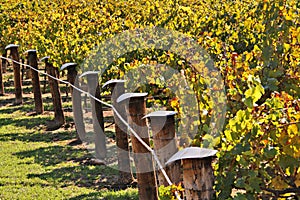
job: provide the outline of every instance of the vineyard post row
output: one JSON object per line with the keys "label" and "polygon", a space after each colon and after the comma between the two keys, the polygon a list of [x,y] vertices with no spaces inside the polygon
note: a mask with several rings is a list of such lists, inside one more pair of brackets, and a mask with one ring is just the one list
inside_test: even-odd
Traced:
{"label": "vineyard post row", "polygon": [[[213,181],[214,177],[211,164],[216,152],[212,151],[208,155],[198,157],[194,155],[192,160],[180,154],[182,150],[178,151],[175,140],[175,126],[174,113],[165,113],[157,115],[153,112],[146,116],[146,106],[145,97],[148,93],[124,93],[124,82],[122,81],[116,84],[112,80],[112,89],[121,82],[121,93],[112,96],[112,101],[114,105],[119,105],[119,108],[125,107],[122,103],[127,102],[126,107],[126,115],[123,119],[128,119],[129,126],[139,135],[139,139],[134,134],[130,134],[134,153],[149,153],[148,156],[135,156],[134,159],[137,171],[139,195],[139,199],[158,199],[158,188],[156,179],[154,162],[148,148],[138,140],[141,139],[149,146],[150,145],[148,129],[145,118],[149,118],[152,129],[153,130],[155,151],[158,155],[158,163],[168,164],[158,175],[159,181],[159,185],[167,185],[171,183],[179,184],[180,176],[179,160],[182,160],[183,166],[183,183],[185,187],[186,200],[203,197],[210,199],[214,195],[213,186]],[[53,102],[55,114],[59,119],[55,118],[61,126],[64,119],[60,115],[63,113],[61,104],[60,93],[57,80],[51,84],[52,77],[59,77],[58,73],[54,71],[54,67],[48,63],[48,57],[44,57],[45,63],[49,79],[50,89],[53,97]],[[32,80],[34,87],[35,110],[39,114],[43,114],[43,107],[39,105],[42,101],[39,94],[41,94],[39,77],[33,77],[38,75],[37,58],[36,51],[28,50],[28,57],[29,65],[37,70],[31,69],[33,75]],[[83,116],[81,106],[81,95],[79,90],[73,90],[72,86],[71,89],[73,109],[74,118],[80,119],[78,120],[74,119],[77,131],[82,131],[77,135],[77,139],[80,139],[78,135],[85,136],[85,128],[83,122]],[[22,85],[20,77],[20,64],[13,61],[14,71],[15,93],[16,97],[15,104],[22,104]],[[74,87],[79,87],[79,82],[77,76],[76,63],[65,63],[60,70],[68,69],[67,82],[71,83]],[[94,73],[86,73],[88,80],[88,87],[89,93],[93,95],[99,93],[100,87],[95,78]],[[11,50],[12,60],[19,61],[18,45],[9,45],[5,48]],[[100,121],[94,119],[98,119],[99,112],[101,112],[103,121],[103,110],[97,111],[95,99],[91,98],[91,102],[94,102],[93,117],[93,124],[100,123]],[[164,140],[171,141],[173,147],[167,152],[162,153],[158,151],[166,144]],[[166,123],[162,126],[159,122],[163,117],[167,117]],[[118,115],[114,114],[114,118],[119,119]],[[122,125],[122,119],[118,122]],[[96,96],[97,100],[102,97]],[[173,182],[170,182],[170,176]],[[75,110],[74,108],[80,104]],[[189,150],[187,148],[182,151]],[[200,147],[196,149],[202,150]],[[132,177],[132,173],[128,174]],[[177,193],[178,200],[180,198]]]}

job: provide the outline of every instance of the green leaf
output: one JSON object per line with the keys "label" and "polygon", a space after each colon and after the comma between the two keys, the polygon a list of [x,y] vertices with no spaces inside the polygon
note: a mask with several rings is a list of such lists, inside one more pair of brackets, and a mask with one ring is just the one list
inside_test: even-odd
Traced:
{"label": "green leaf", "polygon": [[272,54],[272,48],[270,46],[266,46],[263,50],[262,53],[262,58],[267,61],[268,60],[269,60]]}
{"label": "green leaf", "polygon": [[249,178],[247,179],[249,183],[249,186],[251,187],[248,187],[249,191],[254,192],[254,191],[257,192],[261,191],[260,185],[262,182],[261,178],[259,177],[258,176],[258,172],[256,171],[249,171]]}
{"label": "green leaf", "polygon": [[265,148],[264,151],[264,155],[267,159],[271,159],[275,157],[277,154],[277,150],[274,148]]}
{"label": "green leaf", "polygon": [[300,163],[299,164],[299,160],[288,155],[281,155],[279,159],[279,164],[282,169],[285,170],[288,168],[291,168],[291,171],[293,171],[293,169],[299,167]]}
{"label": "green leaf", "polygon": [[267,87],[270,88],[271,91],[277,91],[278,89],[279,82],[278,81],[276,78],[268,78],[267,81]]}
{"label": "green leaf", "polygon": [[236,196],[234,196],[233,200],[249,200],[245,194],[241,193],[237,193]]}
{"label": "green leaf", "polygon": [[242,177],[237,179],[235,184],[236,186],[236,187],[240,188],[244,188],[246,186],[245,182],[245,180],[246,182],[245,177]]}
{"label": "green leaf", "polygon": [[269,74],[268,77],[271,78],[276,78],[280,77],[284,74],[283,70],[279,69],[275,69],[277,70],[270,70],[268,74]]}
{"label": "green leaf", "polygon": [[254,105],[252,97],[249,97],[245,99],[244,102],[247,107],[252,108],[253,108],[253,104]]}

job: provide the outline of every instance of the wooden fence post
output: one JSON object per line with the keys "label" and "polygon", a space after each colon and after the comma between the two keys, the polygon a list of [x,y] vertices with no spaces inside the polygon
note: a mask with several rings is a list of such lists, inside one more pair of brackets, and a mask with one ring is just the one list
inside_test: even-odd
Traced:
{"label": "wooden fence post", "polygon": [[[72,95],[72,103],[75,126],[76,126],[76,134],[77,140],[78,142],[82,142],[86,136],[85,128],[83,120],[82,106],[81,101],[81,94],[79,91],[75,90],[74,91],[72,87],[70,87],[70,91]],[[75,63],[66,63],[62,65],[60,69],[61,71],[65,69],[67,69],[67,81],[76,86],[77,87],[79,87],[79,83],[77,75],[78,73],[76,68],[77,64]]]}
{"label": "wooden fence post", "polygon": [[[116,137],[118,160],[118,166],[119,170],[120,182],[124,184],[131,183],[134,179],[131,171],[130,162],[128,138],[128,133],[127,126],[123,123],[121,121],[118,116],[114,113],[115,129]],[[127,121],[127,119],[125,107],[123,104],[119,104],[116,102],[118,97],[125,93],[124,80],[111,80],[106,82],[103,86],[103,88],[109,85],[111,89],[111,98],[112,104],[125,121]]]}
{"label": "wooden fence post", "polygon": [[[47,129],[50,130],[55,130],[59,128],[65,123],[65,119],[62,106],[62,101],[60,92],[59,83],[58,81],[53,79],[50,77],[48,77],[49,84],[52,97],[53,107],[54,111],[54,115],[55,117],[53,123],[49,123]],[[49,62],[49,58],[48,56],[43,58],[39,60],[41,61],[45,61],[45,69],[48,74],[56,78],[60,77],[59,76],[58,68],[56,68]]]}
{"label": "wooden fence post", "polygon": [[[21,67],[21,77],[22,83],[24,80],[24,75],[26,67],[23,65]],[[22,65],[23,64],[25,64],[24,61],[23,57],[21,60]]]}
{"label": "wooden fence post", "polygon": [[[98,102],[92,98],[90,98],[91,105],[92,111],[92,118],[95,137],[95,150],[97,161],[97,163],[101,164],[105,164],[104,160],[106,156],[107,152],[106,145],[106,138],[104,132],[104,123],[103,114],[102,103]],[[96,97],[97,99],[101,99],[101,93],[99,83],[99,78],[98,73],[100,72],[94,71],[88,71],[83,73],[80,77],[80,78],[86,76],[87,78],[88,92],[92,95]]]}
{"label": "wooden fence post", "polygon": [[[15,100],[15,105],[19,105],[23,103],[22,94],[22,86],[20,70],[20,64],[13,62],[14,79],[15,95],[16,99]],[[18,62],[19,62],[20,59],[18,49],[19,45],[18,45],[11,44],[7,46],[6,45],[5,50],[10,50],[10,53],[12,57],[12,59]]]}
{"label": "wooden fence post", "polygon": [[[150,120],[150,126],[152,131],[153,139],[154,149],[160,161],[172,183],[176,184],[180,184],[181,178],[180,180],[181,174],[180,161],[176,161],[166,166],[165,164],[178,150],[175,131],[175,120],[174,115],[177,113],[173,111],[156,111],[144,116]],[[169,184],[160,170],[158,172],[158,179],[159,185],[169,186]]]}
{"label": "wooden fence post", "polygon": [[[36,71],[32,69],[31,70],[32,80],[33,92],[34,94],[35,110],[37,114],[41,114],[44,112],[42,95],[41,92],[40,88],[39,73]],[[29,50],[25,52],[28,53],[28,64],[35,69],[38,70],[38,68],[37,55],[36,50]]]}
{"label": "wooden fence post", "polygon": [[218,151],[214,150],[196,147],[189,147],[179,151],[168,160],[167,164],[171,163],[177,160],[182,160],[183,166],[183,183],[185,190],[185,194],[186,200],[190,200],[199,199],[208,200],[213,199],[215,193],[213,189],[214,179],[214,175],[212,167],[212,161]]}
{"label": "wooden fence post", "polygon": [[[154,200],[158,199],[158,193],[155,172],[153,164],[153,160],[152,155],[146,147],[131,133],[131,137],[132,147],[134,155],[134,159],[136,170],[138,184],[139,196],[139,200]],[[144,142],[149,146],[149,136],[148,129],[146,123],[146,119],[141,119],[146,113],[146,106],[145,97],[148,93],[126,93],[117,98],[117,104],[127,99],[126,104],[126,110],[128,118],[128,123]]]}
{"label": "wooden fence post", "polygon": [[[7,71],[7,60],[3,59],[2,60],[2,67],[3,73],[6,73]],[[7,57],[7,51],[4,51],[4,54],[1,56],[6,57]]]}
{"label": "wooden fence post", "polygon": [[0,96],[3,96],[5,92],[4,90],[3,75],[2,62],[2,58],[0,61]]}

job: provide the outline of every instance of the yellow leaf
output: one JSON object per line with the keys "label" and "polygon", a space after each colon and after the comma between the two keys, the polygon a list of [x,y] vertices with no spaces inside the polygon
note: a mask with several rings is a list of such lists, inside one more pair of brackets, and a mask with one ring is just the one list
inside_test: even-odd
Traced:
{"label": "yellow leaf", "polygon": [[296,124],[293,124],[288,126],[288,130],[287,131],[289,135],[294,134],[292,135],[296,134],[294,135],[298,134],[298,128]]}
{"label": "yellow leaf", "polygon": [[289,51],[290,47],[290,44],[286,43],[284,43],[283,47],[284,45],[284,50],[285,52]]}
{"label": "yellow leaf", "polygon": [[177,98],[173,98],[171,101],[171,107],[173,108],[178,107],[179,103]]}
{"label": "yellow leaf", "polygon": [[295,183],[297,187],[300,187],[300,168],[299,168],[297,173]]}
{"label": "yellow leaf", "polygon": [[254,45],[254,51],[261,51],[261,49],[256,45]]}
{"label": "yellow leaf", "polygon": [[286,17],[285,17],[287,21],[290,21],[294,19],[289,15],[286,15]]}
{"label": "yellow leaf", "polygon": [[272,179],[271,184],[275,189],[284,189],[288,187],[287,183],[285,183],[285,182],[280,176],[276,176],[276,177]]}

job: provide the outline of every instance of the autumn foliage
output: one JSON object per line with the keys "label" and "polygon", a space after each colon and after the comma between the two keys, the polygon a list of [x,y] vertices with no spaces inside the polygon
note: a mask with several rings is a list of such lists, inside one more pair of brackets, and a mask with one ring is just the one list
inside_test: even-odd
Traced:
{"label": "autumn foliage", "polygon": [[[198,134],[191,143],[200,147],[207,140],[214,148],[219,150],[217,163],[214,167],[216,178],[215,188],[219,199],[233,198],[238,199],[277,198],[300,195],[300,33],[300,3],[296,0],[260,1],[256,0],[216,1],[169,0],[161,1],[156,0],[122,1],[113,0],[101,1],[68,0],[64,1],[52,0],[33,1],[7,0],[0,5],[0,51],[4,52],[4,47],[11,43],[20,44],[20,52],[30,49],[37,49],[39,56],[50,56],[52,64],[57,67],[66,62],[81,63],[96,45],[100,45],[102,41],[126,30],[156,26],[181,32],[192,38],[209,53],[216,67],[222,75],[226,94],[226,118],[224,128],[220,130],[218,138],[210,138],[207,124],[211,118],[213,106],[207,92],[210,88],[205,87],[205,80],[182,58],[169,52],[148,49],[127,54],[112,63],[104,79],[121,78],[128,69],[146,63],[165,63],[176,68],[183,69],[195,91],[199,105],[201,117],[199,121]],[[177,99],[166,87],[154,88],[148,85],[146,89],[155,94],[162,94],[169,97],[163,104],[167,104],[180,112],[178,105],[185,99]],[[234,188],[238,191],[231,197]],[[153,80],[153,84],[160,84]]]}

